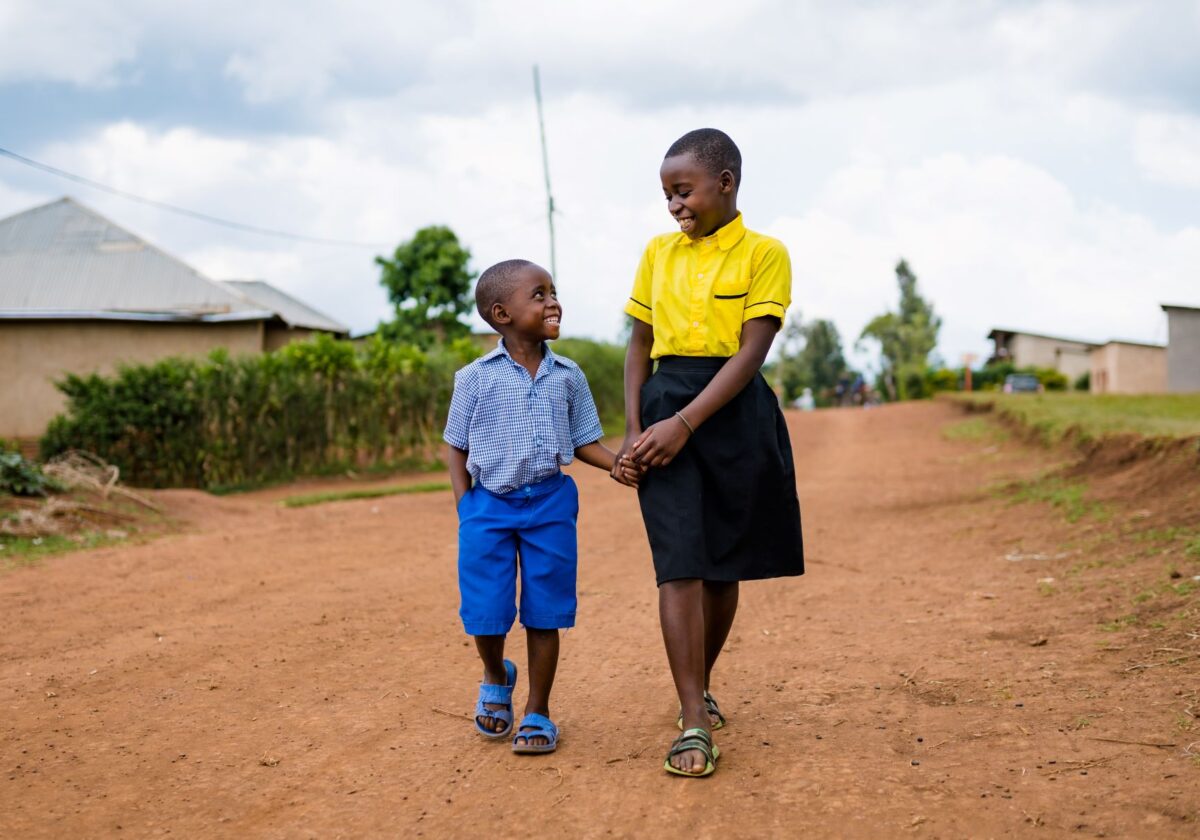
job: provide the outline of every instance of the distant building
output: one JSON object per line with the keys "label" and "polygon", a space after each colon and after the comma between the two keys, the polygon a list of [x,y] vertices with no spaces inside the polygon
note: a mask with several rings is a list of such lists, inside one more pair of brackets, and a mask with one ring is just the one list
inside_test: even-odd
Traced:
{"label": "distant building", "polygon": [[1091,369],[1090,352],[1099,345],[1079,340],[997,328],[989,333],[988,338],[994,342],[994,351],[987,364],[991,364],[1008,361],[1018,368],[1031,367],[1052,368],[1065,375],[1072,382]]}
{"label": "distant building", "polygon": [[52,383],[67,373],[112,372],[119,363],[144,363],[178,355],[203,355],[220,346],[234,353],[258,353],[287,342],[277,336],[304,337],[317,330],[345,336],[347,329],[264,283],[222,285],[68,197],[0,220],[0,437],[30,438],[42,435],[48,421],[63,408],[63,398]]}
{"label": "distant building", "polygon": [[348,328],[317,311],[279,289],[261,280],[229,280],[222,284],[258,307],[273,312],[275,316],[264,323],[263,350],[272,351],[294,341],[307,339],[318,333],[327,333],[339,338],[348,338]]}
{"label": "distant building", "polygon": [[1115,340],[1094,348],[1090,355],[1091,363],[1090,392],[1100,394],[1139,394],[1162,393],[1167,390],[1167,349],[1161,345]]}
{"label": "distant building", "polygon": [[1167,390],[1171,392],[1200,392],[1200,307],[1192,307],[1163,304],[1168,320],[1168,342],[1166,355],[1167,377]]}

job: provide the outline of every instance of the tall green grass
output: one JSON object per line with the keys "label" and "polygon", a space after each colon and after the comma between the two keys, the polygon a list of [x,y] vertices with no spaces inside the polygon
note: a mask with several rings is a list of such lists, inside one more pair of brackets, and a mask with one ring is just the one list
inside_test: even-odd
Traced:
{"label": "tall green grass", "polygon": [[1126,395],[1099,395],[1067,393],[1021,394],[976,393],[956,395],[952,398],[990,407],[999,414],[1035,431],[1047,442],[1057,442],[1071,432],[1086,440],[1117,434],[1132,434],[1146,437],[1181,438],[1200,436],[1200,394]]}

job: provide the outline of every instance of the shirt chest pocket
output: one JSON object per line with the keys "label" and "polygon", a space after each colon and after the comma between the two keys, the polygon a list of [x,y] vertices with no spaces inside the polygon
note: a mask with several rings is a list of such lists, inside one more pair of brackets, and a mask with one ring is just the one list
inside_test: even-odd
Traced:
{"label": "shirt chest pocket", "polygon": [[569,402],[564,381],[553,381],[538,384],[542,391],[542,407],[546,421],[551,424],[555,444],[562,444],[561,438],[566,437],[569,444]]}
{"label": "shirt chest pocket", "polygon": [[733,255],[729,255],[718,268],[717,275],[713,285],[713,297],[718,300],[738,300],[746,297],[750,287],[751,277],[742,260],[738,259]]}
{"label": "shirt chest pocket", "polygon": [[713,284],[711,308],[711,324],[713,328],[710,338],[719,343],[724,353],[736,353],[739,343],[744,309],[750,286],[750,275],[739,270],[740,266],[727,265]]}

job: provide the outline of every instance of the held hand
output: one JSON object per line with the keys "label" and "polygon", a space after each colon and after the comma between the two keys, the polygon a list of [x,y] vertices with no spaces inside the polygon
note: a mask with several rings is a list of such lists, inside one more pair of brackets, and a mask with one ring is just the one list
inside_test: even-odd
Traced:
{"label": "held hand", "polygon": [[622,484],[636,488],[639,486],[641,477],[645,474],[647,468],[640,465],[633,461],[628,455],[619,457],[614,465],[613,478]]}
{"label": "held hand", "polygon": [[677,416],[672,416],[650,426],[633,445],[631,454],[635,462],[643,466],[657,467],[664,466],[670,463],[687,442],[691,433],[684,421]]}
{"label": "held hand", "polygon": [[610,474],[613,480],[628,486],[635,486],[626,477],[631,465],[629,453],[638,435],[633,433],[628,433],[616,454]]}

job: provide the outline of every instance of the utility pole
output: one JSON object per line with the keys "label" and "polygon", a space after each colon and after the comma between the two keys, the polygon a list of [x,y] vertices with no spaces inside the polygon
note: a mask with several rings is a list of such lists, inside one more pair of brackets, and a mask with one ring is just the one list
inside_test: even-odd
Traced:
{"label": "utility pole", "polygon": [[539,70],[535,63],[533,70],[534,91],[537,108],[547,200],[547,206],[550,248],[550,260],[551,274],[557,283],[561,282],[556,269],[556,252],[554,222],[554,215],[555,209],[551,189],[548,155],[544,123]]}

